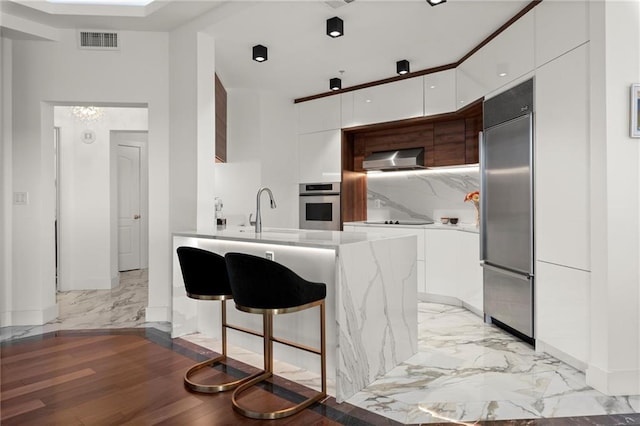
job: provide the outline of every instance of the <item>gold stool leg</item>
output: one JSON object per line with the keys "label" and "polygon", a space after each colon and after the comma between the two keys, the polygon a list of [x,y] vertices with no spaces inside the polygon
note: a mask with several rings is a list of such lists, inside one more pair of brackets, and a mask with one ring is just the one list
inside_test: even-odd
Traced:
{"label": "gold stool leg", "polygon": [[203,384],[197,383],[191,380],[191,376],[198,371],[204,368],[211,367],[216,364],[221,363],[227,360],[227,331],[226,308],[226,300],[222,300],[221,307],[222,333],[222,355],[218,356],[196,364],[187,370],[184,376],[184,384],[189,390],[200,393],[217,393],[233,389],[237,387],[242,383],[251,379],[259,375],[260,373],[253,374],[253,375],[232,381],[218,384]]}
{"label": "gold stool leg", "polygon": [[323,300],[320,306],[321,349],[320,347],[321,365],[321,371],[322,391],[294,406],[275,411],[263,412],[254,411],[239,405],[238,401],[238,396],[243,392],[252,386],[273,376],[273,314],[263,314],[264,344],[264,363],[265,371],[258,376],[242,384],[233,391],[232,398],[232,402],[234,410],[247,417],[255,419],[277,419],[291,416],[301,411],[326,397],[326,353],[325,330],[325,305]]}

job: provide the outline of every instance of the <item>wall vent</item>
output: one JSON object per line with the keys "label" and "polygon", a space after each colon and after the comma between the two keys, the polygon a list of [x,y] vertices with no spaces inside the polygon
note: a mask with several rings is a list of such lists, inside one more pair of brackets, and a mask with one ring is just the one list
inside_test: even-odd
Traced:
{"label": "wall vent", "polygon": [[119,50],[120,46],[119,39],[119,34],[116,32],[90,31],[83,31],[78,31],[78,36],[79,48],[84,49],[113,50]]}

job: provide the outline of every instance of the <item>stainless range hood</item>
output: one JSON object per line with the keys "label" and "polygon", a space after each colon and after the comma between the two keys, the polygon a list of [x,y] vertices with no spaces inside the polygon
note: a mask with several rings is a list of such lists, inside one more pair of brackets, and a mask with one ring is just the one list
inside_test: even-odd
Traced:
{"label": "stainless range hood", "polygon": [[398,150],[375,152],[365,158],[363,162],[363,169],[368,170],[392,171],[399,170],[407,170],[424,169],[424,148],[411,148]]}

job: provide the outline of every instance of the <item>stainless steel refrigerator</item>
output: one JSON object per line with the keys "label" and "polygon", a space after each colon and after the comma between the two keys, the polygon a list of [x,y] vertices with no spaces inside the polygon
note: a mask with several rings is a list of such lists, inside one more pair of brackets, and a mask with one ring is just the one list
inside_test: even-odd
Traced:
{"label": "stainless steel refrigerator", "polygon": [[484,102],[484,129],[481,137],[480,152],[481,187],[480,191],[480,217],[481,263],[483,267],[484,305],[485,321],[495,322],[527,341],[534,344],[534,262],[533,191],[533,80],[529,80]]}

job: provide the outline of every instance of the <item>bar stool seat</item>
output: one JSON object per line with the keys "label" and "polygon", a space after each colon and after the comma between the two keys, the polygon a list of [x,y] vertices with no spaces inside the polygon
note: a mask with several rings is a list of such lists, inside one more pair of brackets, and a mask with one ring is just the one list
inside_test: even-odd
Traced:
{"label": "bar stool seat", "polygon": [[[276,262],[260,257],[239,253],[227,253],[225,257],[230,284],[237,310],[263,315],[264,371],[256,377],[242,384],[235,389],[232,396],[233,409],[247,417],[258,419],[276,419],[290,416],[326,397],[326,365],[325,310],[326,284],[307,281],[286,267]],[[251,387],[273,376],[273,341],[319,355],[321,364],[321,392],[293,406],[284,409],[264,412],[256,411],[241,405],[238,401],[240,394]],[[320,348],[314,348],[273,336],[273,315],[302,311],[316,306],[320,307]]]}
{"label": "bar stool seat", "polygon": [[[224,257],[209,251],[193,247],[182,246],[177,248],[177,253],[188,298],[200,300],[216,300],[221,302],[222,355],[217,356],[196,364],[187,370],[184,376],[184,384],[190,390],[201,393],[215,393],[233,389],[243,382],[257,376],[257,374],[231,381],[218,384],[201,384],[192,380],[192,376],[199,370],[225,362],[227,358],[227,328],[237,328],[227,323],[226,314],[226,301],[233,298],[228,276]],[[253,334],[256,332],[247,331]]]}

